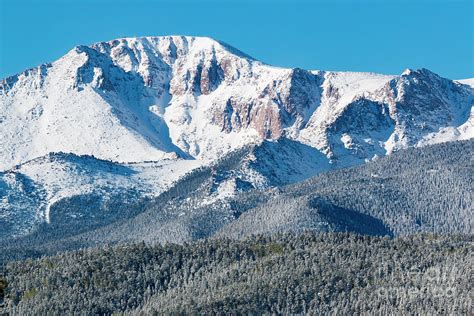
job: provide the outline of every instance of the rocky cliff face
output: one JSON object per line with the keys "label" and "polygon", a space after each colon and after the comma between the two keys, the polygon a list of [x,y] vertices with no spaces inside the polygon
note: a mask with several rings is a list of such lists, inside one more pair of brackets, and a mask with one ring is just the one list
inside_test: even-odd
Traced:
{"label": "rocky cliff face", "polygon": [[277,68],[262,63],[223,43],[207,38],[170,36],[120,39],[87,46],[77,46],[57,61],[34,68],[0,81],[0,230],[4,236],[20,236],[29,233],[45,223],[75,227],[100,225],[132,215],[122,211],[127,205],[166,191],[192,170],[198,175],[205,173],[206,184],[198,206],[224,201],[238,192],[279,186],[300,181],[327,170],[359,164],[402,148],[474,137],[474,91],[471,80],[457,82],[442,78],[426,69],[405,71],[399,77],[366,73],[335,72]]}
{"label": "rocky cliff face", "polygon": [[331,162],[342,166],[356,164],[401,148],[442,141],[473,137],[471,112],[474,98],[474,93],[471,87],[441,77],[425,69],[414,71],[408,70],[398,77],[364,73],[345,73],[276,68],[262,63],[227,45],[208,38],[169,36],[121,39],[75,48],[59,60],[0,81],[0,169],[5,170],[30,159],[58,151],[94,155],[99,158],[122,162],[153,160],[177,157],[213,160],[226,153],[250,143],[287,138],[314,148],[323,153]]}

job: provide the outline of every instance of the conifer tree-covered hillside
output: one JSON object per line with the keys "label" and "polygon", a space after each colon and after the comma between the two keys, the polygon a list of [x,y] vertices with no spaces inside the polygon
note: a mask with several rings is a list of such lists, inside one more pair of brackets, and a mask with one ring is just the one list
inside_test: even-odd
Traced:
{"label": "conifer tree-covered hillside", "polygon": [[343,233],[318,234],[307,232],[302,234],[278,234],[271,237],[256,236],[239,241],[224,238],[207,240],[180,245],[172,244],[151,246],[144,243],[104,247],[64,253],[52,257],[8,263],[4,279],[4,311],[13,315],[117,314],[151,315],[174,314],[330,314],[421,314],[425,315],[446,314],[465,315],[471,311],[472,277],[472,237],[460,236],[413,235],[401,238],[373,237]]}

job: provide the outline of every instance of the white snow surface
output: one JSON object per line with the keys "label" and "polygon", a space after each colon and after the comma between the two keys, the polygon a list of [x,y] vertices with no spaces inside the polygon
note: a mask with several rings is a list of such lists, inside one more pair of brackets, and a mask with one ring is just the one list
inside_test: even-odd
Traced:
{"label": "white snow surface", "polygon": [[455,80],[459,83],[470,86],[470,87],[474,88],[474,78],[469,78],[467,79]]}
{"label": "white snow surface", "polygon": [[[205,37],[163,36],[155,37],[125,38],[74,48],[57,61],[28,70],[0,81],[0,173],[0,224],[15,214],[24,214],[25,222],[48,221],[50,206],[64,198],[103,190],[108,194],[115,190],[134,190],[141,195],[156,196],[193,168],[211,163],[241,147],[269,141],[244,162],[238,172],[238,178],[256,188],[264,188],[299,181],[326,170],[359,164],[410,146],[419,146],[474,137],[474,79],[453,81],[439,76],[426,69],[406,70],[399,76],[369,73],[339,72],[279,68],[267,65],[221,42]],[[226,198],[239,190],[237,178],[227,177],[221,181],[211,200]],[[60,153],[68,159],[50,159],[50,153]],[[80,158],[73,155],[89,155],[94,157]]]}
{"label": "white snow surface", "polygon": [[[58,153],[38,158],[18,166],[4,174],[0,173],[0,189],[4,185],[0,193],[0,201],[4,201],[0,206],[0,218],[14,217],[18,211],[22,212],[25,226],[18,230],[16,234],[24,233],[33,228],[35,223],[43,222],[50,223],[50,207],[62,199],[80,195],[95,194],[105,198],[124,193],[131,193],[138,198],[157,196],[168,188],[189,171],[201,165],[202,161],[177,159],[154,162],[126,163],[121,164],[100,160],[90,156],[78,156],[70,154]],[[20,192],[24,195],[36,196],[31,205],[26,205],[25,199],[17,200],[14,195]],[[82,208],[87,209],[89,205],[85,204]]]}
{"label": "white snow surface", "polygon": [[[330,159],[335,159],[346,165],[412,145],[472,137],[472,123],[469,119],[473,97],[472,88],[468,86],[469,80],[457,82],[442,78],[424,69],[415,71],[407,69],[399,77],[369,73],[310,71],[273,67],[262,63],[227,45],[209,38],[181,36],[158,37],[125,38],[86,46],[77,46],[57,61],[34,68],[0,81],[0,170],[7,170],[15,165],[52,152],[67,152],[120,162],[136,162],[180,157],[213,160],[237,148],[266,139],[290,138],[321,150]],[[355,126],[344,132],[355,141],[352,149],[339,139],[335,144],[330,132],[338,125],[354,124],[346,114],[360,98],[389,106],[385,109],[393,123],[380,126]],[[379,119],[386,115],[373,107],[370,111]],[[404,102],[409,106],[413,100],[415,112],[406,111]],[[356,151],[359,158],[352,159]]]}

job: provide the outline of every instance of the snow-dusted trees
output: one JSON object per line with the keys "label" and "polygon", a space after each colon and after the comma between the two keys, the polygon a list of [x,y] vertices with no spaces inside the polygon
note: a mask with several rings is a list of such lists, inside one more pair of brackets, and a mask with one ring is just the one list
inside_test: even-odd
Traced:
{"label": "snow-dusted trees", "polygon": [[[216,166],[199,168],[190,172],[180,181],[159,197],[146,199],[134,204],[125,203],[127,196],[121,195],[107,203],[111,210],[98,210],[73,221],[56,222],[42,227],[33,235],[14,240],[0,240],[0,261],[32,257],[101,244],[127,241],[182,242],[214,236],[241,238],[257,233],[270,234],[278,232],[311,230],[321,232],[348,231],[364,234],[399,236],[423,232],[444,234],[473,233],[474,205],[472,190],[474,182],[474,167],[471,158],[474,154],[474,139],[400,151],[362,166],[329,172],[297,184],[265,190],[251,190],[226,200],[215,200],[212,195],[216,178],[239,167],[248,147],[224,157]],[[63,200],[51,208],[54,218],[61,217],[61,208],[79,211],[82,204],[89,200],[81,196]],[[117,214],[112,222],[102,219],[102,212]]]}
{"label": "snow-dusted trees", "polygon": [[469,255],[472,251],[472,237],[419,235],[395,239],[348,234],[316,234],[307,232],[300,234],[279,234],[272,237],[256,236],[240,241],[225,239],[212,239],[181,245],[149,246],[143,243],[83,250],[40,259],[8,263],[6,270],[6,298],[9,312],[17,314],[108,314],[124,312],[135,314],[261,314],[265,313],[350,314],[394,313],[399,314],[467,314],[470,310],[470,294],[472,282],[472,269]]}

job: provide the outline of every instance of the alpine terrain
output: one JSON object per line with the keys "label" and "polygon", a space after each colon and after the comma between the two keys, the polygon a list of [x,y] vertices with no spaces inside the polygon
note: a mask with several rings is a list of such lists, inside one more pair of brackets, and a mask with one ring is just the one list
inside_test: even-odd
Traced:
{"label": "alpine terrain", "polygon": [[[196,239],[213,234],[247,235],[248,221],[262,225],[256,232],[285,230],[279,221],[288,219],[289,214],[268,214],[255,210],[235,222],[244,213],[264,201],[244,206],[230,203],[247,192],[277,192],[281,186],[302,181],[327,171],[356,166],[405,149],[474,138],[474,90],[471,79],[455,81],[441,77],[427,69],[407,70],[398,75],[279,68],[265,64],[224,43],[206,37],[164,36],[158,37],[124,38],[75,48],[53,63],[41,65],[0,81],[0,236],[3,240],[27,238],[54,240],[92,233],[96,238],[113,241],[129,239],[130,235],[111,234],[111,230],[119,224],[147,240],[168,240],[183,241]],[[429,217],[423,209],[416,209],[417,216],[406,215],[406,226],[399,226],[396,204],[401,200],[394,200],[393,212],[381,214],[379,210],[349,209],[350,204],[311,196],[303,198],[305,205],[316,205],[323,211],[317,215],[293,205],[302,217],[291,219],[302,229],[345,230],[375,234],[400,234],[419,230],[437,232],[443,216],[424,226]],[[472,162],[461,158],[455,168],[467,168],[466,181],[472,185]],[[472,232],[472,227],[463,222],[445,229],[455,232]],[[472,152],[472,142],[467,141],[452,148],[461,152]],[[439,164],[436,149],[422,162]],[[391,190],[401,190],[402,181],[391,179]],[[155,210],[153,222],[142,221],[149,210]],[[416,168],[417,161],[403,161],[407,168]],[[183,199],[178,208],[169,206],[178,197]],[[184,207],[203,216],[187,216]],[[454,177],[460,191],[465,190],[464,184]],[[470,199],[462,208],[465,212],[472,207]],[[405,197],[405,206],[411,207],[412,197]],[[453,210],[456,221],[466,217]],[[391,177],[398,175],[396,171],[387,170]],[[410,158],[420,153],[406,153]],[[157,227],[167,234],[157,234]]]}
{"label": "alpine terrain", "polygon": [[279,68],[263,63],[226,44],[206,37],[165,36],[118,39],[74,48],[55,62],[38,66],[0,81],[0,315],[172,315],[176,314],[367,315],[378,314],[464,315],[472,313],[472,263],[474,223],[474,79],[450,80],[425,69],[407,69],[398,75]]}

